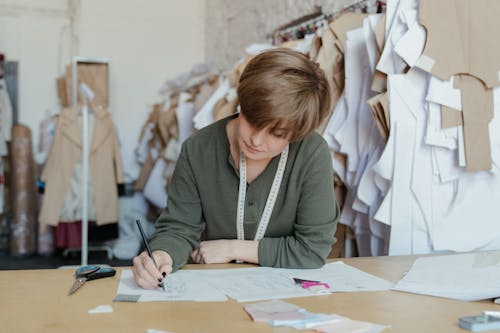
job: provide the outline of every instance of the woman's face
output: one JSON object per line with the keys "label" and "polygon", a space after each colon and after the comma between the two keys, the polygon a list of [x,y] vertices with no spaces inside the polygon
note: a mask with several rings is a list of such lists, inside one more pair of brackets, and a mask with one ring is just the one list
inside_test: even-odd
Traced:
{"label": "woman's face", "polygon": [[289,142],[287,138],[288,130],[285,128],[278,128],[271,131],[271,125],[260,130],[255,129],[247,120],[241,112],[240,112],[236,126],[236,137],[239,148],[243,152],[247,159],[254,160],[263,160],[270,159],[280,154]]}

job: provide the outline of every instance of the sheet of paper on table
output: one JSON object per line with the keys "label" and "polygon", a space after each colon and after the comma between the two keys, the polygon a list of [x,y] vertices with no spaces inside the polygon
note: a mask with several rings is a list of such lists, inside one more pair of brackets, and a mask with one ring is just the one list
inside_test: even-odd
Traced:
{"label": "sheet of paper on table", "polygon": [[318,295],[294,283],[294,278],[320,281],[326,283],[330,286],[329,292],[375,291],[388,290],[393,287],[392,283],[369,274],[341,262],[334,262],[326,265],[319,269],[281,269],[265,267],[197,270],[181,270],[168,276],[165,285],[166,291],[162,292],[159,288],[155,290],[143,290],[135,284],[131,270],[123,270],[121,276],[116,300],[122,300],[145,302],[150,301],[173,301],[177,300],[208,301],[226,301],[226,295],[240,302],[285,298],[313,296]]}
{"label": "sheet of paper on table", "polygon": [[415,293],[468,301],[472,301],[500,297],[500,257],[500,251],[469,253],[437,256],[418,258],[405,276],[398,282],[394,288],[396,290]]}

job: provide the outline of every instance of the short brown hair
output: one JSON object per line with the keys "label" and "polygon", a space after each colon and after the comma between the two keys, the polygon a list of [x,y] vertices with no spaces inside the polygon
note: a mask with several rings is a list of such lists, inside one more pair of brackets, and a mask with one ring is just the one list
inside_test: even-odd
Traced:
{"label": "short brown hair", "polygon": [[311,62],[306,55],[290,49],[276,48],[262,53],[256,56],[248,63],[240,77],[238,88],[238,96],[242,113],[251,125],[258,129],[264,128],[271,125],[272,129],[284,125],[291,131],[287,137],[290,141],[297,141],[302,139],[317,128],[329,112],[330,104],[330,95],[328,83],[323,72],[317,63]]}

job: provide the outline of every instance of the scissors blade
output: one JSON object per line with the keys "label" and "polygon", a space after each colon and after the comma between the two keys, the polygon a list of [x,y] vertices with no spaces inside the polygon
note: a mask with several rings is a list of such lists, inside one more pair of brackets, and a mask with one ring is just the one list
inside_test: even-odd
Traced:
{"label": "scissors blade", "polygon": [[74,284],[73,284],[68,293],[68,295],[71,295],[77,291],[87,280],[87,278],[85,277],[77,277],[75,280]]}

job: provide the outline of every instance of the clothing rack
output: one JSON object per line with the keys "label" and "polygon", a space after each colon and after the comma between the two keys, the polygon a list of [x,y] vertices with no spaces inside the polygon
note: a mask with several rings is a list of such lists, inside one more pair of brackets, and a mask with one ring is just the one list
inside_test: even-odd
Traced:
{"label": "clothing rack", "polygon": [[334,11],[323,11],[321,7],[315,5],[315,9],[312,13],[293,20],[288,23],[281,26],[275,29],[272,33],[267,36],[269,38],[273,38],[273,42],[279,35],[299,31],[300,29],[304,29],[312,25],[316,25],[322,21],[331,22],[346,11],[359,5],[366,2],[366,0],[352,0],[352,2],[347,4],[342,7],[337,9]]}
{"label": "clothing rack", "polygon": [[308,26],[310,24],[316,23],[318,21],[324,18],[325,16],[321,11],[317,11],[317,12],[307,15],[292,21],[278,28],[277,28],[275,32],[281,33],[285,33]]}
{"label": "clothing rack", "polygon": [[[82,94],[85,101],[83,101],[81,110],[82,120],[82,190],[83,194],[82,203],[82,221],[81,260],[81,265],[84,266],[88,264],[88,254],[89,250],[98,251],[106,251],[110,260],[113,258],[113,252],[111,246],[88,246],[88,183],[89,167],[88,154],[89,150],[88,137],[88,105],[87,98],[83,92]],[[75,107],[78,103],[78,64],[105,64],[109,66],[109,59],[99,58],[73,57],[71,66],[72,70],[72,103]],[[80,250],[78,249],[67,248],[62,254],[65,255],[71,251]]]}

